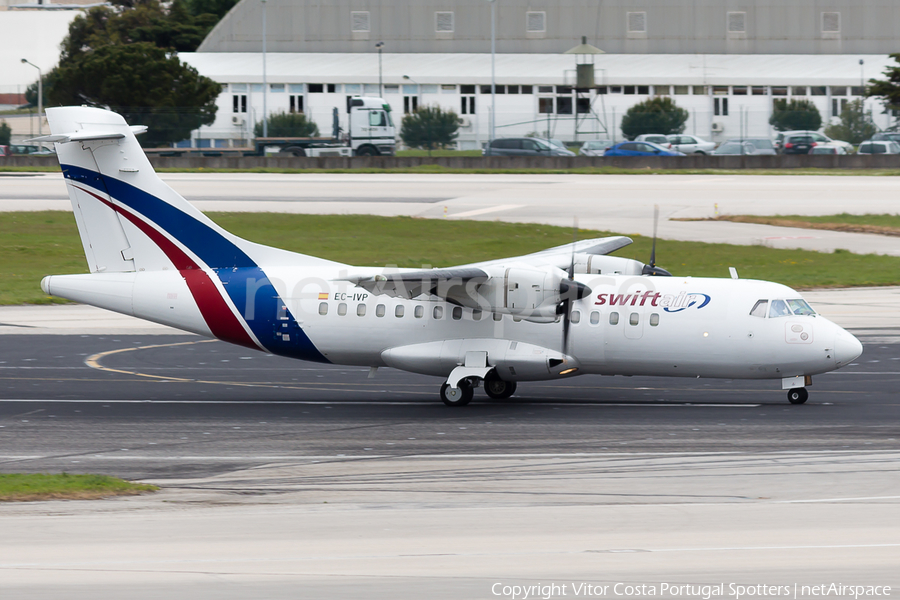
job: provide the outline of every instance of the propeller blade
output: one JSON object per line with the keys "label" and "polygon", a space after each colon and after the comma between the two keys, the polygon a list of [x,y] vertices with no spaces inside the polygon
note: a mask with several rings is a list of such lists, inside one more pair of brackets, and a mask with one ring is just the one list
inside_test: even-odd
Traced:
{"label": "propeller blade", "polygon": [[649,265],[651,267],[655,267],[656,263],[656,249],[657,229],[658,225],[659,207],[657,203],[654,208],[653,233],[651,255]]}
{"label": "propeller blade", "polygon": [[570,314],[570,301],[566,300],[564,303],[564,310],[562,332],[562,351],[565,356],[568,356],[568,340],[570,320],[569,316]]}

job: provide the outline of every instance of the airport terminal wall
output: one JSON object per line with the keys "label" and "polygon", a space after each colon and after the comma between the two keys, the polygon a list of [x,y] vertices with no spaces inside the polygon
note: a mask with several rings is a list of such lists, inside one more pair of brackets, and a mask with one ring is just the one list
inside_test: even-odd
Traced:
{"label": "airport terminal wall", "polygon": [[[565,170],[592,167],[598,168],[607,167],[638,169],[805,169],[809,168],[832,169],[900,169],[900,155],[823,155],[725,156],[692,155],[680,157],[526,157],[499,157],[460,156],[456,157],[404,157],[370,156],[358,157],[228,156],[192,155],[188,156],[150,156],[150,162],[156,169],[230,169],[239,170],[263,168],[332,170],[337,169],[402,169],[432,165],[449,169],[550,170]],[[0,166],[33,167],[44,167],[55,171],[58,167],[56,156],[13,156],[0,159]]]}

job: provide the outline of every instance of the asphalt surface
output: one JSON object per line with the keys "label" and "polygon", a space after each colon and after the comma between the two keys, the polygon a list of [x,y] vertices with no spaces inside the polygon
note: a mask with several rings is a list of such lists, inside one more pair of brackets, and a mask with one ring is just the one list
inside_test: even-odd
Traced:
{"label": "asphalt surface", "polygon": [[206,477],[284,460],[333,459],[419,455],[508,455],[635,452],[777,452],[839,450],[900,450],[900,403],[895,392],[900,384],[900,344],[867,343],[860,361],[838,371],[816,377],[806,406],[789,406],[779,381],[760,381],[584,376],[556,382],[522,383],[513,399],[495,402],[479,391],[470,407],[447,408],[438,400],[438,379],[383,368],[370,380],[367,369],[298,362],[192,336],[6,335],[0,353],[0,469],[22,471],[82,471],[111,473],[132,479]]}

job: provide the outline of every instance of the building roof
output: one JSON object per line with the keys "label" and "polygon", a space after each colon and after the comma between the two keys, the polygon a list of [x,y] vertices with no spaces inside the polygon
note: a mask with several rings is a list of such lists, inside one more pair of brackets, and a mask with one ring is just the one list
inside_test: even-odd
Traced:
{"label": "building roof", "polygon": [[[882,78],[886,66],[898,64],[886,55],[666,55],[605,54],[594,57],[597,85],[702,85],[860,85],[861,79]],[[267,53],[267,82],[272,83],[379,83],[379,58],[376,51],[364,54],[339,53]],[[388,84],[409,84],[402,76],[408,75],[413,82],[421,84],[489,84],[491,80],[491,54],[382,54],[383,83]],[[496,54],[496,84],[570,84],[574,83],[575,57],[561,54]],[[218,53],[180,53],[179,57],[205,75],[221,83],[262,83],[262,53]]]}

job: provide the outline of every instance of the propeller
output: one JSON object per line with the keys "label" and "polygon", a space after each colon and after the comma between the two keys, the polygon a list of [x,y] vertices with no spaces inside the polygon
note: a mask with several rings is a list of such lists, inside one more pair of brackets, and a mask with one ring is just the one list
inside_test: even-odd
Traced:
{"label": "propeller", "polygon": [[557,314],[562,315],[562,351],[564,355],[568,355],[568,341],[571,311],[571,303],[575,300],[580,299],[590,294],[592,290],[588,286],[574,280],[575,260],[575,244],[577,241],[577,233],[578,227],[576,218],[573,225],[573,238],[571,258],[567,273],[567,279],[560,280],[559,293],[562,300],[557,307]]}
{"label": "propeller", "polygon": [[655,204],[654,209],[653,234],[651,254],[649,263],[644,265],[642,272],[643,275],[656,276],[671,276],[671,273],[664,269],[656,266],[656,248],[657,232],[659,212],[659,206]]}

